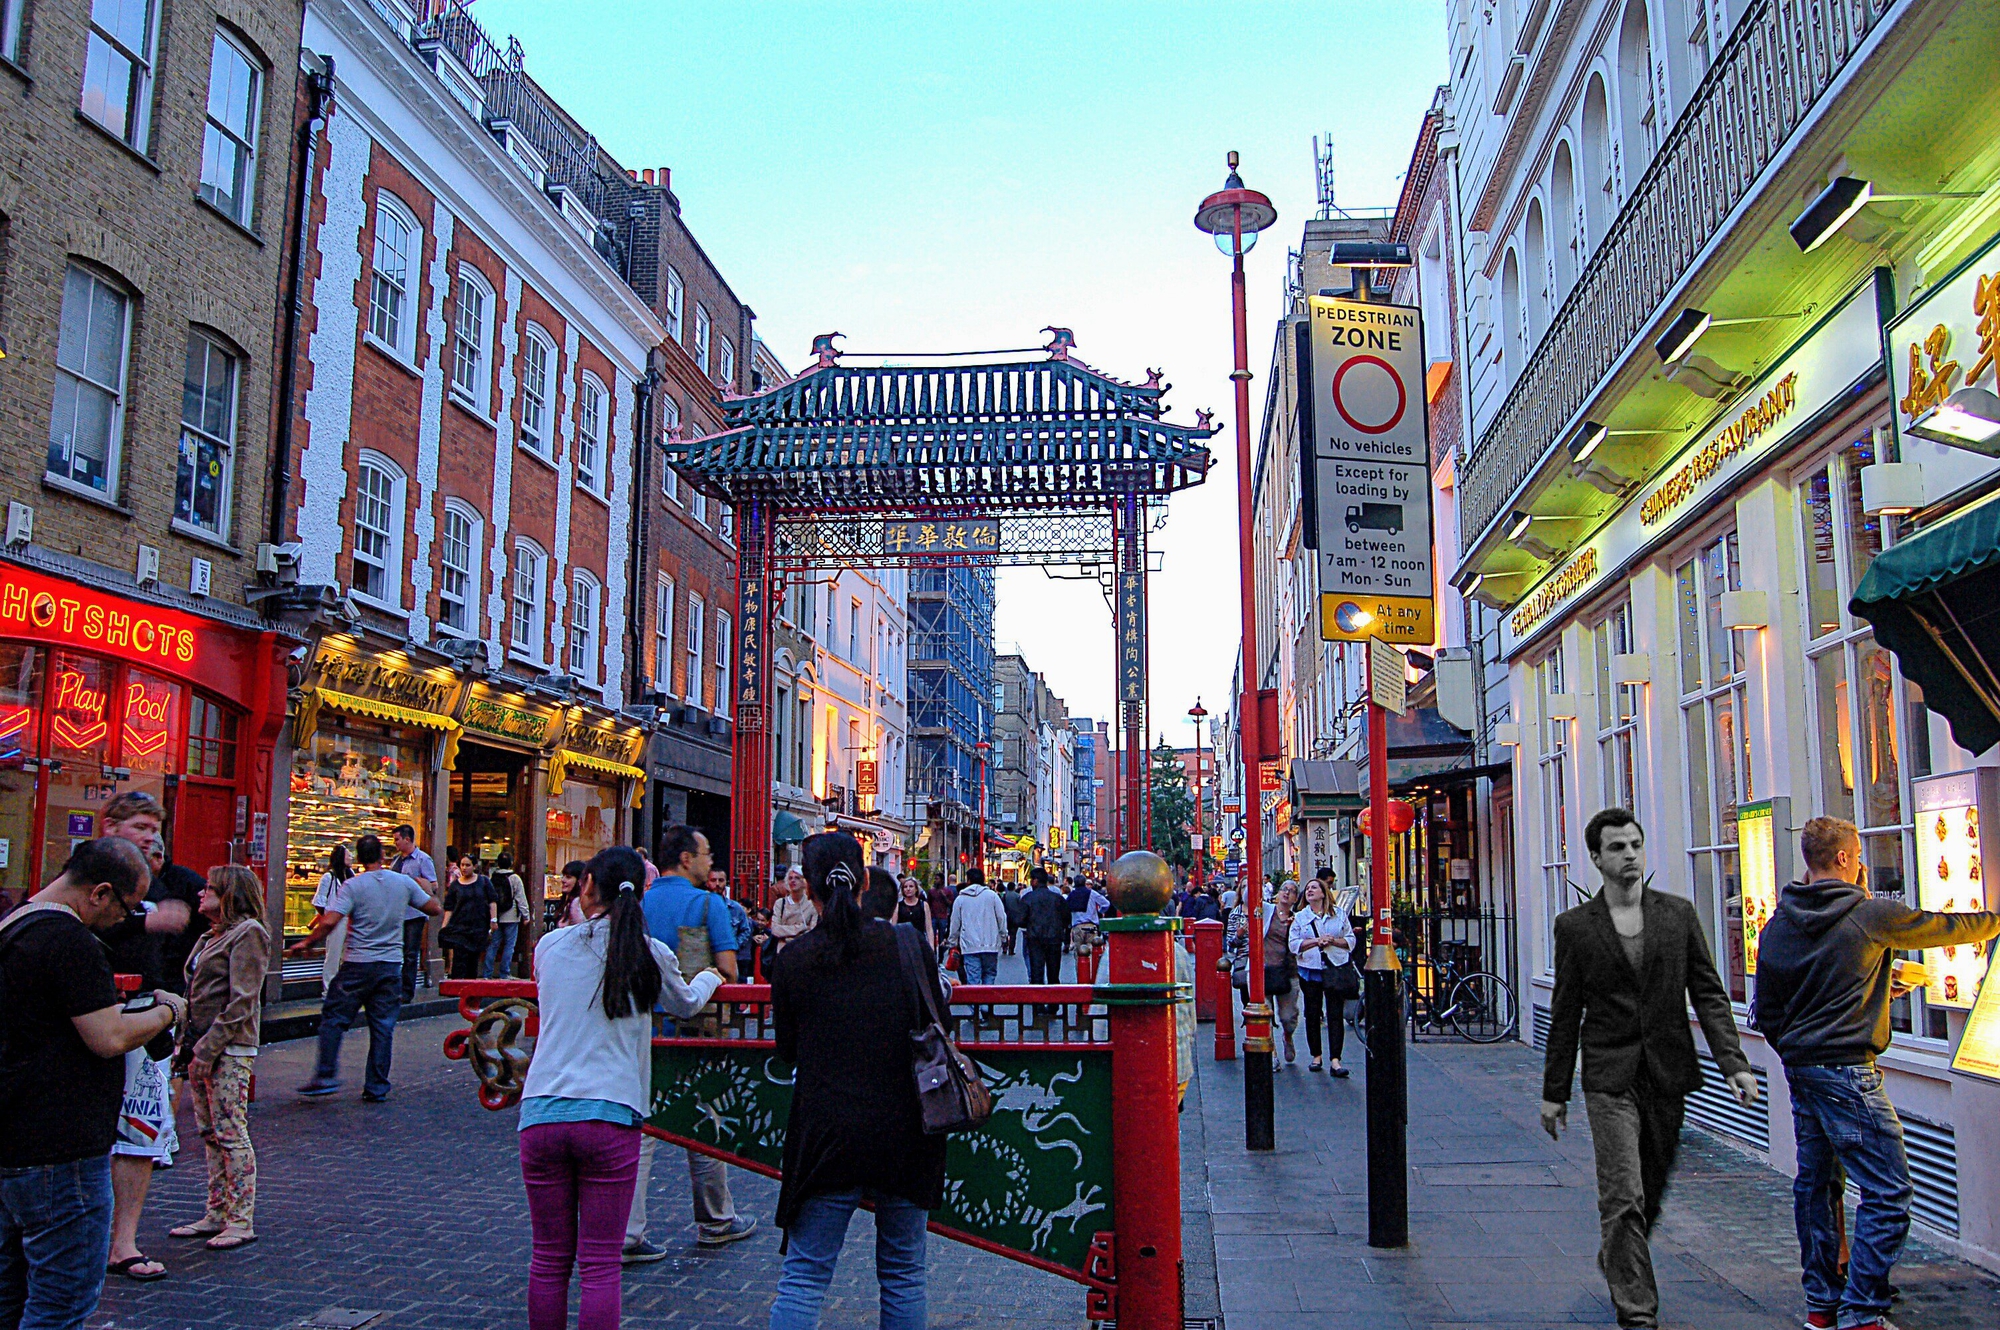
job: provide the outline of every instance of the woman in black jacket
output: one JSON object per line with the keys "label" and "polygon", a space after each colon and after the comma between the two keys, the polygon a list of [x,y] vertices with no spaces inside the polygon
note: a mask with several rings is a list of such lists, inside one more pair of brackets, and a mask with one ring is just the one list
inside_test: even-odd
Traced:
{"label": "woman in black jacket", "polygon": [[868,880],[859,844],[845,833],[827,832],[806,839],[802,864],[820,923],[781,952],[773,965],[772,994],[778,1056],[795,1065],[795,1083],[783,1154],[783,1176],[775,1222],[786,1232],[787,1251],[770,1321],[771,1330],[815,1330],[852,1213],[865,1200],[874,1203],[882,1330],[919,1330],[926,1325],[925,1240],[928,1212],[942,1204],[945,1139],[924,1134],[913,1076],[911,1039],[922,1003],[916,982],[936,983],[936,963],[927,939],[915,939],[922,962],[914,978],[900,955],[896,925],[863,916],[854,899],[857,886]]}

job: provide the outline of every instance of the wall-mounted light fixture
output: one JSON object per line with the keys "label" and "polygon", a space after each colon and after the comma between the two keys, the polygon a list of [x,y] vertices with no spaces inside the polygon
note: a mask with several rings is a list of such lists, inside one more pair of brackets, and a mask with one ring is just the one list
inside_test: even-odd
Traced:
{"label": "wall-mounted light fixture", "polygon": [[1686,355],[1705,332],[1712,327],[1744,325],[1795,320],[1803,317],[1811,311],[1770,316],[1718,318],[1701,309],[1690,307],[1681,311],[1668,325],[1653,345],[1662,364],[1671,365]]}
{"label": "wall-mounted light fixture", "polygon": [[1862,507],[1866,516],[1901,515],[1922,507],[1925,501],[1922,464],[1911,462],[1877,462],[1860,468]]}
{"label": "wall-mounted light fixture", "polygon": [[1789,233],[1801,252],[1811,252],[1832,236],[1863,207],[1872,202],[1917,201],[1979,198],[1979,193],[1876,194],[1870,181],[1846,175],[1834,177],[1799,216],[1790,224]]}
{"label": "wall-mounted light fixture", "polygon": [[1985,388],[1965,387],[1953,393],[1943,402],[1920,414],[1909,426],[1907,432],[1930,441],[2000,457],[2000,396]]}
{"label": "wall-mounted light fixture", "polygon": [[1720,598],[1720,609],[1724,626],[1729,629],[1754,630],[1767,627],[1769,622],[1766,593],[1761,590],[1750,589],[1724,592]]}

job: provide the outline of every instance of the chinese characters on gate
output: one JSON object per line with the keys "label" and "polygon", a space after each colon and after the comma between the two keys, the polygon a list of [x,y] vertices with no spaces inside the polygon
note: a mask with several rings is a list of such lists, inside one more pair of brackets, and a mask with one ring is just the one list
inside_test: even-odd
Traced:
{"label": "chinese characters on gate", "polygon": [[999,525],[997,519],[963,517],[922,520],[888,520],[883,523],[883,551],[888,554],[992,554],[1000,552]]}

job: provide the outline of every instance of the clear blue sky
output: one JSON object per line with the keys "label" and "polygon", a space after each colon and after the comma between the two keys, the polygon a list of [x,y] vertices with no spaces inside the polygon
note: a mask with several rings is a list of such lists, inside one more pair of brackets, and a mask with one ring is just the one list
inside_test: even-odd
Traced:
{"label": "clear blue sky", "polygon": [[[1225,430],[1208,484],[1172,502],[1152,594],[1153,727],[1184,747],[1192,729],[1183,714],[1199,692],[1212,713],[1223,711],[1238,635],[1227,262],[1190,223],[1196,204],[1223,183],[1225,151],[1240,150],[1246,182],[1272,196],[1281,217],[1249,260],[1253,430],[1257,427],[1286,260],[1313,208],[1312,136],[1332,132],[1340,202],[1353,208],[1394,204],[1422,114],[1447,71],[1442,0],[1227,3],[672,4],[569,0],[479,0],[473,11],[498,40],[520,36],[531,72],[628,167],[668,166],[686,219],[790,369],[800,368],[813,333],[841,330],[851,351],[967,350],[1038,345],[1044,324],[1073,327],[1084,360],[1127,380],[1163,366],[1171,416],[1191,422],[1196,407],[1215,407]],[[1002,573],[997,635],[1002,651],[1018,647],[1078,715],[1108,716],[1112,682],[1109,611],[1096,587],[1018,569]]]}

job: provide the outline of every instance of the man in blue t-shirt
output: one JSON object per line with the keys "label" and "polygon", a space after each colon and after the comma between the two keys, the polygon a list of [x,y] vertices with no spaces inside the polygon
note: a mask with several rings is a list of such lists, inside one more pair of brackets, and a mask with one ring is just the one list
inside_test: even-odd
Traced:
{"label": "man in blue t-shirt", "polygon": [[[706,930],[710,963],[731,982],[738,981],[738,943],[725,899],[706,888],[713,858],[706,835],[684,824],[669,827],[661,838],[659,862],[662,871],[645,893],[643,908],[649,933],[678,955],[682,930]],[[699,1246],[718,1247],[741,1240],[757,1230],[757,1217],[736,1214],[724,1164],[715,1158],[689,1150],[688,1157]],[[648,1135],[643,1141],[623,1253],[625,1265],[656,1261],[668,1254],[665,1248],[646,1240],[648,1181],[657,1141]]]}

